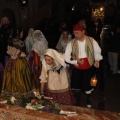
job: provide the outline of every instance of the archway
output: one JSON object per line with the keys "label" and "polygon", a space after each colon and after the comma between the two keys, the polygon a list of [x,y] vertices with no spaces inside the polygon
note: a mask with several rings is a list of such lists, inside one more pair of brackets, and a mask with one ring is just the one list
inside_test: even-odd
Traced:
{"label": "archway", "polygon": [[8,17],[10,21],[11,24],[14,25],[16,24],[15,16],[13,11],[10,9],[4,9],[2,13],[2,17]]}

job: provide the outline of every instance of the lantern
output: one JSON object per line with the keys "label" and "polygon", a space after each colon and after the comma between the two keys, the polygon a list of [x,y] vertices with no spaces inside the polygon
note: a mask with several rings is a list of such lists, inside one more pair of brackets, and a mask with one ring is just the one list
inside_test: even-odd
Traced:
{"label": "lantern", "polygon": [[97,84],[97,80],[96,75],[92,77],[90,82],[91,86],[94,86],[94,88]]}

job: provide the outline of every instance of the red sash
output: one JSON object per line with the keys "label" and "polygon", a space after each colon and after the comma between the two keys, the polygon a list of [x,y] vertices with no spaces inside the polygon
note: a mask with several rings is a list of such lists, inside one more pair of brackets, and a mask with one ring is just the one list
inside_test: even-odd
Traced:
{"label": "red sash", "polygon": [[[82,58],[84,62],[83,63],[82,65],[74,66],[75,68],[80,69],[89,69],[90,67],[90,65],[87,58]],[[81,60],[81,59],[80,58],[80,60]]]}

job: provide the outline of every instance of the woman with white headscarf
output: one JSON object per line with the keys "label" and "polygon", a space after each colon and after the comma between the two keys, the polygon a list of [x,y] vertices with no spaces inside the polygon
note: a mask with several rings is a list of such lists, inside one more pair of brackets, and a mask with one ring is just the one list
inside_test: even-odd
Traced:
{"label": "woman with white headscarf", "polygon": [[70,90],[69,81],[69,75],[66,68],[66,64],[64,58],[64,54],[62,54],[55,50],[51,49],[47,49],[45,52],[44,57],[42,61],[42,69],[40,77],[39,77],[41,81],[40,80],[41,86],[41,88],[40,88],[42,95],[44,92],[46,96],[51,97],[57,102],[59,103],[73,105],[74,103],[74,99]]}
{"label": "woman with white headscarf", "polygon": [[33,44],[32,48],[33,54],[34,68],[33,73],[34,71],[34,79],[36,87],[37,88],[39,89],[39,76],[41,72],[41,61],[45,51],[48,47],[48,43],[45,37],[41,31],[39,30],[35,30],[33,34]]}
{"label": "woman with white headscarf", "polygon": [[62,33],[56,46],[56,49],[60,52],[64,53],[67,45],[71,40],[72,38],[72,36],[67,29],[64,29],[62,32]]}
{"label": "woman with white headscarf", "polygon": [[28,35],[25,40],[26,50],[27,58],[32,69],[33,60],[32,49],[31,51],[33,44],[33,37],[34,29],[32,28],[30,28],[28,32]]}

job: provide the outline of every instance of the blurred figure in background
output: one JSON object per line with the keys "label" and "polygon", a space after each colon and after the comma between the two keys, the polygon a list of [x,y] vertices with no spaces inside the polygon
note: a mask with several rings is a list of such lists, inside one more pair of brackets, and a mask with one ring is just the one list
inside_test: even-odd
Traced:
{"label": "blurred figure in background", "polygon": [[118,73],[120,73],[120,71],[118,71],[118,54],[120,51],[120,29],[118,26],[116,29],[116,27],[112,29],[111,32],[111,36],[108,42],[108,60],[110,65],[110,69],[114,75]]}
{"label": "blurred figure in background", "polygon": [[60,52],[64,53],[67,45],[71,40],[72,38],[72,36],[67,29],[64,29],[62,32],[62,33],[56,46],[56,49]]}
{"label": "blurred figure in background", "polygon": [[33,69],[34,79],[36,87],[37,89],[41,88],[39,86],[39,81],[40,83],[39,78],[39,77],[41,73],[41,64],[42,66],[41,61],[44,55],[45,50],[48,49],[48,43],[45,37],[41,31],[39,30],[35,30],[33,34],[33,45],[31,51],[32,49],[33,55],[33,60],[34,64]]}
{"label": "blurred figure in background", "polygon": [[10,38],[12,30],[12,27],[8,18],[7,17],[3,17],[1,20],[0,27],[0,62],[1,62],[3,67],[5,67],[6,61],[8,60],[8,56],[6,52],[7,50],[8,41]]}
{"label": "blurred figure in background", "polygon": [[63,22],[60,22],[59,29],[60,34],[63,30],[67,28],[67,25],[65,21],[61,21]]}
{"label": "blurred figure in background", "polygon": [[102,21],[99,17],[95,22],[96,28],[96,39],[99,45],[100,45],[100,35],[102,31],[103,25]]}
{"label": "blurred figure in background", "polygon": [[30,28],[28,32],[28,35],[25,40],[26,48],[27,60],[28,60],[31,67],[32,69],[33,65],[33,56],[32,51],[33,41],[33,37],[34,29],[32,28]]}
{"label": "blurred figure in background", "polygon": [[103,59],[104,63],[104,69],[109,69],[108,55],[108,41],[110,40],[111,36],[111,30],[113,26],[111,25],[104,25],[101,32],[100,37],[100,45],[102,52],[102,53],[104,60]]}
{"label": "blurred figure in background", "polygon": [[20,26],[15,26],[13,30],[12,38],[17,38],[23,41],[25,41],[25,40],[27,36],[27,35],[24,29]]}
{"label": "blurred figure in background", "polygon": [[85,19],[80,19],[82,20],[78,21],[79,24],[80,22],[81,26],[82,24],[85,30],[85,35],[87,35],[87,29],[86,31],[87,26],[86,21]]}

